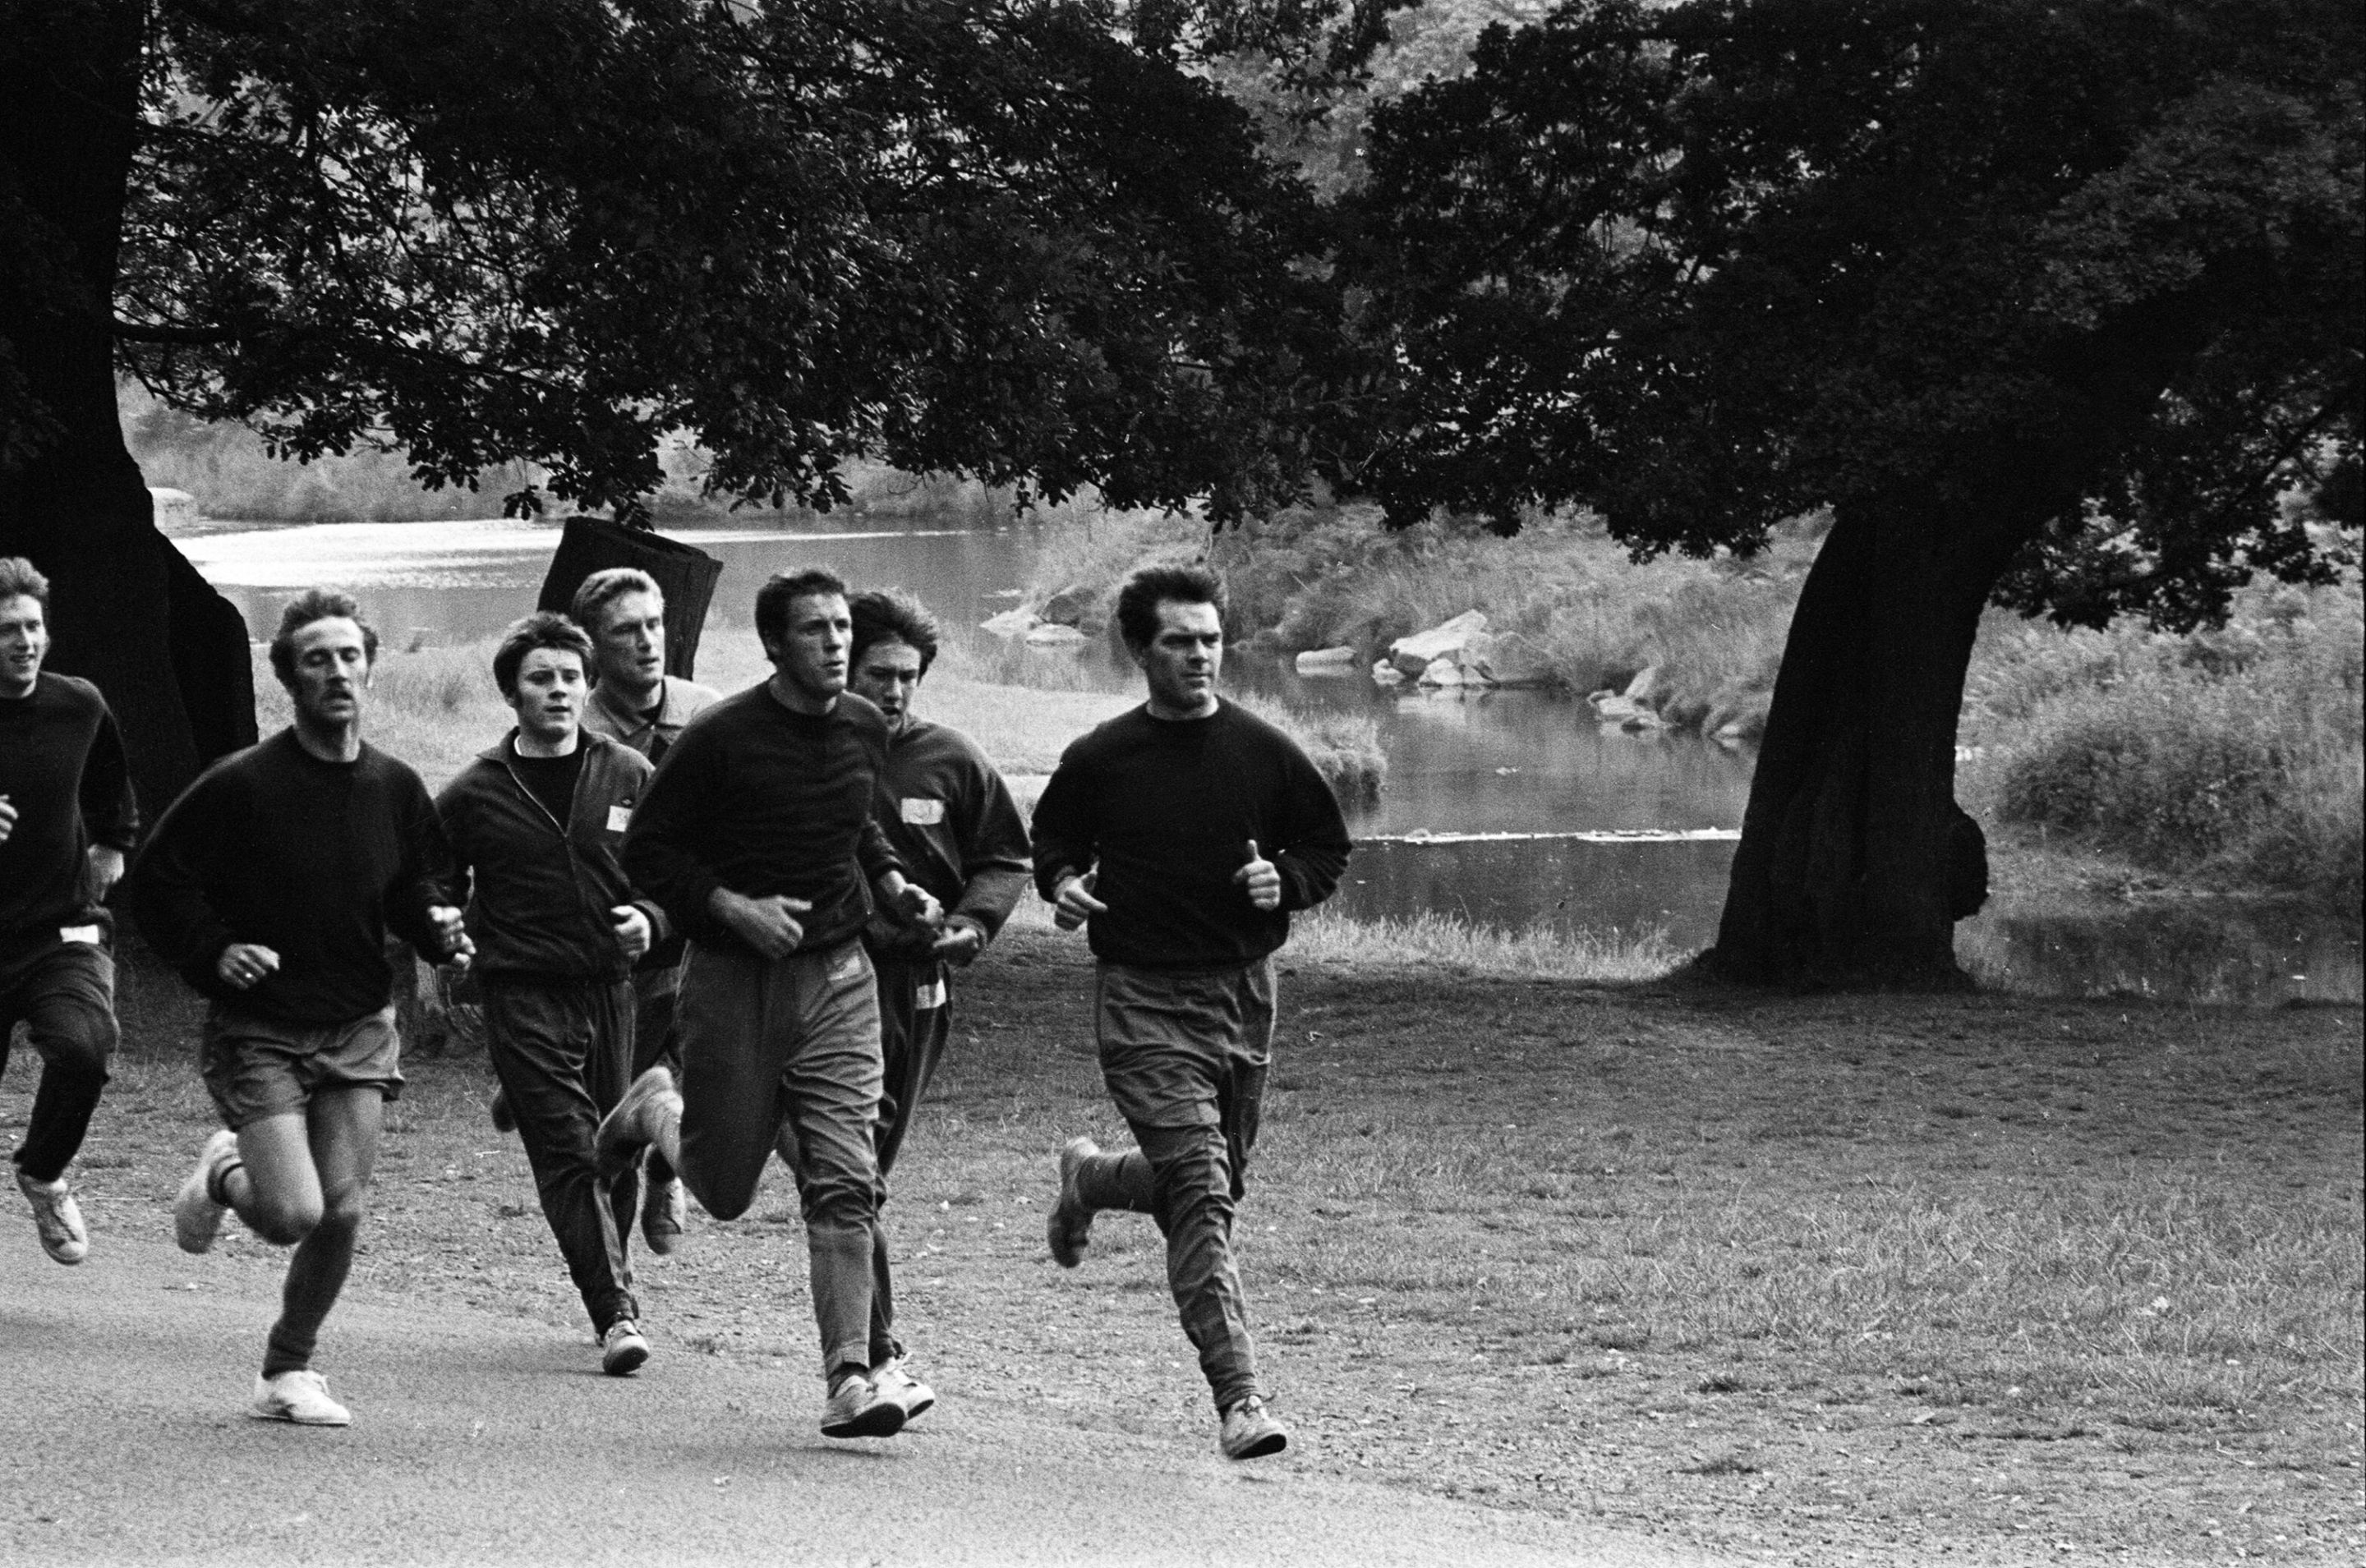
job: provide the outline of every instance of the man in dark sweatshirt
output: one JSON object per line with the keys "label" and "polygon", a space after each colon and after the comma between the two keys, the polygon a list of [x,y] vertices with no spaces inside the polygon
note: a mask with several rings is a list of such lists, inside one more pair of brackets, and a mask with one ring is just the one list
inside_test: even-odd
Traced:
{"label": "man in dark sweatshirt", "polygon": [[1149,687],[1146,705],[1106,722],[1068,747],[1033,816],[1035,881],[1065,929],[1086,924],[1098,965],[1096,1034],[1105,1082],[1137,1145],[1124,1154],[1102,1154],[1089,1138],[1073,1138],[1062,1153],[1060,1195],[1047,1224],[1051,1253],[1064,1268],[1079,1263],[1096,1210],[1121,1209],[1153,1214],[1166,1240],[1169,1284],[1221,1415],[1220,1449],[1230,1459],[1258,1458],[1287,1447],[1287,1431],[1266,1409],[1230,1235],[1257,1126],[1276,1014],[1272,954],[1287,940],[1290,913],[1316,906],[1335,890],[1351,847],[1332,791],[1301,750],[1279,730],[1217,696],[1224,592],[1215,574],[1194,565],[1138,570],[1120,591],[1117,623]]}
{"label": "man in dark sweatshirt", "polygon": [[310,1365],[319,1331],[348,1275],[388,1100],[402,1088],[386,936],[390,930],[435,962],[464,962],[470,946],[449,889],[449,852],[431,799],[412,769],[364,743],[359,733],[378,639],[347,595],[315,588],[287,604],[269,650],[273,669],[292,699],[292,727],[208,768],[163,816],[129,879],[133,909],[153,949],[211,1001],[200,1045],[203,1079],[227,1127],[210,1137],[175,1203],[177,1240],[186,1252],[208,1250],[228,1209],[262,1239],[294,1248],[250,1414],[304,1426],[345,1426],[351,1417]]}
{"label": "man in dark sweatshirt", "polygon": [[773,576],[756,596],[755,626],[775,671],[765,683],[716,703],[680,734],[630,822],[622,854],[625,871],[689,938],[675,1024],[683,1064],[680,1089],[661,1064],[640,1075],[598,1132],[601,1170],[617,1177],[648,1146],[657,1147],[709,1213],[727,1221],[746,1212],[785,1122],[794,1138],[827,1394],[820,1429],[828,1437],[882,1437],[901,1429],[907,1413],[870,1375],[872,1254],[880,1185],[872,1133],[883,1086],[875,976],[860,941],[875,890],[885,906],[919,925],[941,922],[937,901],[912,882],[873,815],[888,740],[886,721],[870,703],[845,694],[851,626],[843,582],[823,570]]}
{"label": "man in dark sweatshirt", "polygon": [[635,897],[617,858],[624,832],[654,770],[637,750],[582,728],[592,643],[571,619],[542,611],[508,626],[491,661],[495,682],[517,716],[516,728],[453,778],[436,800],[459,876],[474,883],[467,911],[492,1065],[533,1168],[541,1203],[601,1344],[603,1372],[628,1376],[648,1358],[627,1254],[637,1191],[632,1171],[609,1187],[597,1179],[592,1134],[632,1077],[637,1008],[631,965],[670,929],[656,904]]}
{"label": "man in dark sweatshirt", "polygon": [[109,917],[100,903],[120,875],[139,824],[122,739],[106,701],[90,682],[44,671],[50,584],[28,559],[0,558],[0,1069],[5,1071],[14,1026],[21,1020],[44,1066],[25,1134],[14,1156],[17,1183],[30,1205],[42,1248],[59,1264],[78,1264],[88,1255],[88,1233],[63,1172],[79,1149],[108,1076],[107,1065],[117,1043]]}
{"label": "man in dark sweatshirt", "polygon": [[[875,813],[908,873],[947,910],[941,928],[914,927],[874,916],[863,939],[876,974],[882,1025],[884,1083],[874,1138],[880,1177],[885,1182],[949,1038],[952,971],[972,962],[1002,927],[1030,881],[1029,842],[1023,818],[1001,776],[973,741],[957,730],[917,717],[911,703],[939,649],[939,624],[918,602],[897,592],[871,592],[851,599],[852,650],[849,690],[880,708],[892,731]],[[890,1257],[883,1226],[873,1232],[871,1360],[874,1382],[904,1404],[908,1420],[932,1406],[935,1395],[905,1367],[906,1348],[895,1335]]]}

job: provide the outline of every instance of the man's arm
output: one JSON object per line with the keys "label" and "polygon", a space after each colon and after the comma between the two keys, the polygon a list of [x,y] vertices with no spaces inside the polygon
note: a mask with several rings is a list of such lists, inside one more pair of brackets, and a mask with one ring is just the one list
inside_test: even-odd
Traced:
{"label": "man's arm", "polygon": [[1322,774],[1295,745],[1290,745],[1283,772],[1284,802],[1280,817],[1287,825],[1285,840],[1272,852],[1272,859],[1281,879],[1280,910],[1293,912],[1314,908],[1333,895],[1353,849],[1336,798]]}
{"label": "man's arm", "polygon": [[128,853],[135,847],[140,825],[137,801],[119,728],[110,710],[102,705],[99,720],[84,768],[79,804],[92,845]]}
{"label": "man's arm", "polygon": [[150,946],[199,992],[218,998],[237,994],[217,974],[217,964],[236,936],[213,906],[207,889],[215,849],[239,840],[242,829],[233,785],[219,773],[202,774],[163,814],[140,854],[126,885],[131,911]]}
{"label": "man's arm", "polygon": [[619,852],[620,862],[633,886],[661,909],[672,927],[693,941],[712,941],[726,929],[710,906],[714,895],[723,886],[701,860],[695,829],[708,791],[716,786],[719,759],[710,728],[685,732],[658,768],[633,813]]}
{"label": "man's arm", "polygon": [[969,759],[970,778],[961,796],[964,818],[957,826],[964,884],[947,921],[975,926],[982,945],[1000,931],[1031,878],[1031,847],[1025,821],[1003,777],[981,755]]}
{"label": "man's arm", "polygon": [[432,963],[448,963],[474,951],[462,924],[458,875],[451,845],[434,805],[416,775],[406,767],[394,802],[402,856],[388,899],[389,925]]}

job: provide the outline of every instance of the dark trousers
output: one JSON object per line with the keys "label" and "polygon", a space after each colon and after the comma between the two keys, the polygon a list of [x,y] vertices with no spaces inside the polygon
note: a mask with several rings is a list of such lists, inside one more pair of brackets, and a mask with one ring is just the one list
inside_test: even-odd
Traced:
{"label": "dark trousers", "polygon": [[113,1009],[113,961],[104,947],[92,943],[52,940],[28,952],[0,959],[0,1073],[5,1071],[17,1022],[27,1023],[28,1043],[44,1063],[25,1136],[13,1156],[24,1175],[43,1182],[56,1180],[78,1152],[108,1077],[107,1064],[119,1038]]}
{"label": "dark trousers", "polygon": [[[886,1201],[886,1180],[948,1041],[951,1017],[947,965],[929,956],[908,957],[873,953],[880,1002],[884,1085],[873,1136],[880,1182],[877,1203]],[[873,1290],[870,1349],[873,1366],[905,1354],[904,1345],[895,1337],[891,1258],[883,1225],[874,1213],[873,1242]]]}
{"label": "dark trousers", "polygon": [[1231,1247],[1234,1224],[1259,1122],[1274,1019],[1274,979],[1270,961],[1215,971],[1155,971],[1102,964],[1098,971],[1096,1024],[1104,1080],[1137,1141],[1134,1151],[1088,1159],[1078,1174],[1079,1194],[1090,1206],[1150,1213],[1166,1239],[1169,1287],[1220,1411],[1259,1390],[1245,1300]]}
{"label": "dark trousers", "polygon": [[593,1156],[593,1132],[631,1079],[637,1003],[632,983],[489,972],[481,980],[490,1057],[513,1114],[536,1184],[542,1208],[597,1334],[619,1319],[639,1316],[626,1247],[638,1197],[638,1177],[628,1172],[613,1184],[603,1203]]}
{"label": "dark trousers", "polygon": [[868,1365],[873,1238],[879,1186],[873,1135],[882,1080],[878,998],[873,970],[858,941],[770,961],[742,950],[693,945],[684,964],[677,1022],[682,1059],[678,1149],[681,1178],[708,1213],[726,1221],[747,1212],[786,1123],[794,1136],[796,1182],[806,1228],[812,1303],[820,1335],[824,1374]]}

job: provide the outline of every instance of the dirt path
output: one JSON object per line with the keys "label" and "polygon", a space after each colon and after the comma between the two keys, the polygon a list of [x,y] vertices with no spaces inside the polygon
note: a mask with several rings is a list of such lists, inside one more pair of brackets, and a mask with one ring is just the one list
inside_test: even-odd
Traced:
{"label": "dirt path", "polygon": [[[2360,1018],[2356,1009],[2254,1012],[1944,998],[1770,998],[1436,976],[1293,973],[1241,1239],[1268,1375],[1301,1445],[1258,1480],[1214,1461],[1211,1417],[1164,1292],[1155,1231],[1129,1215],[1103,1219],[1085,1267],[1061,1272],[1042,1253],[1051,1154],[1070,1132],[1120,1136],[1082,1044],[1087,972],[1071,943],[1020,931],[968,978],[952,1056],[909,1145],[891,1208],[906,1333],[944,1404],[943,1451],[1073,1461],[1078,1494],[1155,1514],[1175,1484],[1342,1497],[1384,1519],[1502,1520],[1770,1562],[2353,1562],[2366,1556],[2361,1450]],[[486,1126],[481,1058],[411,1061],[411,1088],[393,1115],[355,1294],[393,1316],[332,1320],[323,1361],[363,1407],[385,1404],[441,1353],[432,1328],[405,1348],[402,1323],[463,1320],[499,1419],[527,1422],[553,1387],[592,1418],[608,1396],[513,1143]],[[682,1253],[642,1266],[653,1387],[711,1389],[670,1417],[684,1442],[713,1440],[696,1420],[766,1420],[782,1489],[829,1464],[810,1437],[811,1326],[794,1202],[783,1180],[731,1225],[698,1217]],[[97,1238],[164,1235],[168,1197],[211,1118],[186,1056],[191,1010],[169,979],[135,973],[125,986],[130,1043],[78,1176]],[[197,1302],[226,1301],[203,1354],[226,1395],[191,1403],[165,1452],[203,1446],[238,1398],[265,1322],[276,1255],[234,1232],[180,1273]],[[0,1232],[1,1309],[14,1315],[27,1269],[51,1293],[98,1273],[44,1269],[27,1236]],[[1322,1559],[1328,1536],[1303,1518],[1256,1547]],[[419,1437],[388,1472],[434,1478],[443,1450]],[[0,1123],[21,1123],[29,1074],[0,1084]],[[1164,1537],[1134,1543],[1149,1562],[1189,1555]],[[76,1471],[120,1479],[135,1472],[95,1458]],[[102,1355],[75,1375],[116,1386]],[[1414,1551],[1438,1539],[1390,1527]]]}

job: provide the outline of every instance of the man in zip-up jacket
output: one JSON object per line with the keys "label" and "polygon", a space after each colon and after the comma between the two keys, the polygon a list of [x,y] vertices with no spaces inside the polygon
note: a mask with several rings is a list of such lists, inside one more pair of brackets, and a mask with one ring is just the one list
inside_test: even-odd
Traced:
{"label": "man in zip-up jacket", "polygon": [[475,942],[490,1055],[533,1169],[542,1206],[603,1347],[603,1371],[617,1377],[634,1372],[648,1358],[627,1250],[638,1185],[631,1169],[603,1188],[593,1165],[593,1131],[630,1082],[637,1009],[631,964],[670,928],[655,903],[637,897],[618,861],[617,846],[654,770],[636,750],[581,728],[592,643],[573,621],[546,611],[508,627],[493,659],[493,676],[519,721],[509,736],[482,753],[448,784],[436,801],[460,874],[472,883],[466,920]]}

